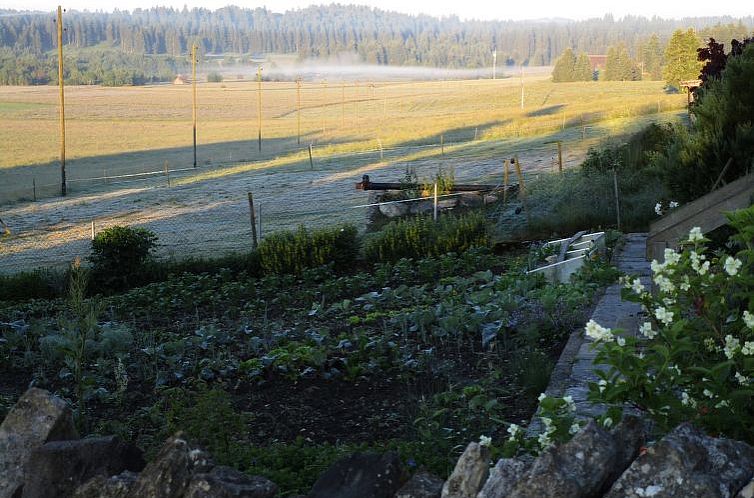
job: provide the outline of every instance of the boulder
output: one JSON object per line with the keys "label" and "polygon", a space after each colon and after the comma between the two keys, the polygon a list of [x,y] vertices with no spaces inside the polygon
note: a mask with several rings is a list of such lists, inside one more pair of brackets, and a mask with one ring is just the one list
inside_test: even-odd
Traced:
{"label": "boulder", "polygon": [[754,498],[754,479],[753,479],[737,493],[735,498]]}
{"label": "boulder", "polygon": [[395,495],[395,498],[440,498],[444,481],[440,478],[432,474],[425,471],[420,471],[413,475],[409,481],[403,486],[399,490]]}
{"label": "boulder", "polygon": [[0,498],[8,498],[20,496],[24,481],[25,469],[34,450],[49,441],[76,439],[77,435],[71,411],[63,400],[42,389],[30,388],[21,397],[7,415],[0,426]]}
{"label": "boulder", "polygon": [[167,440],[153,462],[149,463],[141,473],[127,494],[128,498],[175,498],[182,497],[187,490],[194,474],[206,473],[212,469],[213,465],[208,454],[201,450],[192,446],[179,434]]}
{"label": "boulder", "polygon": [[754,474],[754,448],[744,443],[731,440],[711,438],[689,424],[685,423],[679,426],[635,460],[613,485],[605,498],[635,498],[653,496],[667,498],[720,498],[733,496],[749,482]]}
{"label": "boulder", "polygon": [[400,486],[402,470],[400,460],[397,454],[390,452],[383,455],[370,453],[356,453],[341,459],[332,464],[319,478],[309,494],[309,498],[392,498]]}
{"label": "boulder", "polygon": [[136,482],[138,475],[132,472],[126,471],[116,476],[106,477],[101,475],[94,477],[78,488],[72,498],[127,498],[131,489]]}
{"label": "boulder", "polygon": [[183,498],[272,498],[278,491],[277,486],[271,481],[263,477],[256,476],[252,477],[229,467],[217,466],[207,473],[198,474],[194,475]]}
{"label": "boulder", "polygon": [[527,471],[530,465],[521,460],[504,458],[499,460],[490,472],[490,474],[482,489],[477,496],[477,498],[506,498],[510,493],[515,485]]}
{"label": "boulder", "polygon": [[592,420],[568,442],[545,451],[534,461],[530,469],[515,483],[507,497],[512,498],[564,498],[576,496],[587,498],[602,496],[603,493],[631,462],[634,456],[638,453],[644,434],[643,423],[634,419],[626,419],[611,434]]}
{"label": "boulder", "polygon": [[380,213],[389,218],[394,218],[404,216],[409,213],[409,207],[408,203],[393,202],[389,204],[380,204],[379,209]]}
{"label": "boulder", "polygon": [[445,210],[455,208],[458,204],[458,200],[454,198],[446,198],[448,199],[444,199],[438,200],[438,210]]}
{"label": "boulder", "polygon": [[484,200],[483,195],[476,193],[462,193],[458,198],[458,206],[466,208],[473,208],[480,207],[484,204]]}
{"label": "boulder", "polygon": [[471,442],[467,447],[459,459],[453,471],[444,485],[441,494],[442,498],[475,498],[485,482],[489,474],[489,464],[490,454],[488,448],[476,442]]}
{"label": "boulder", "polygon": [[410,203],[409,210],[410,214],[420,214],[429,213],[433,211],[433,200],[421,200],[423,201],[418,201]]}
{"label": "boulder", "polygon": [[77,440],[48,442],[34,451],[27,465],[23,496],[38,498],[62,498],[71,496],[75,489],[90,479],[98,475],[109,477],[120,473],[125,470],[138,472],[143,469],[145,464],[140,450],[132,445],[124,443],[114,436]]}

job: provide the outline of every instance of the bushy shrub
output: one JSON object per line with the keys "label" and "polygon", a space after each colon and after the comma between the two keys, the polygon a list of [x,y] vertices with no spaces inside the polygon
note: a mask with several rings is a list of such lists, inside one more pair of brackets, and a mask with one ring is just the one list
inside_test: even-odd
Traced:
{"label": "bushy shrub", "polygon": [[92,265],[92,281],[96,289],[101,291],[118,290],[125,288],[141,280],[145,263],[149,260],[156,243],[157,237],[152,231],[142,228],[121,226],[113,226],[98,233],[92,241],[92,252],[90,258]]}
{"label": "bushy shrub", "polygon": [[681,422],[690,421],[713,433],[754,442],[754,413],[751,402],[754,390],[754,244],[754,207],[730,216],[738,234],[733,241],[742,249],[734,255],[708,252],[707,241],[698,228],[692,229],[682,251],[666,250],[664,263],[652,262],[653,280],[658,292],[651,294],[637,277],[624,279],[623,299],[641,303],[649,314],[640,328],[641,337],[625,337],[592,321],[586,326],[586,334],[595,339],[599,350],[595,363],[605,364],[609,368],[597,370],[600,381],[590,385],[591,400],[618,406],[627,403],[645,411],[661,429],[668,430]]}
{"label": "bushy shrub", "polygon": [[207,81],[211,83],[219,83],[223,81],[223,75],[217,72],[209,72],[207,76]]}
{"label": "bushy shrub", "polygon": [[449,252],[461,253],[472,247],[483,247],[489,243],[486,219],[480,211],[458,216],[450,215],[441,217],[435,222],[431,217],[425,216],[394,221],[385,226],[380,232],[369,235],[364,242],[364,251],[365,259],[370,262],[393,262],[403,258],[414,258],[443,255]]}
{"label": "bushy shrub", "polygon": [[330,263],[334,263],[337,268],[349,268],[355,261],[358,251],[357,229],[349,224],[345,226],[311,231],[307,231],[303,226],[296,231],[284,231],[273,233],[261,241],[258,250],[261,268],[266,273],[289,273],[300,274],[305,268],[312,268]]}
{"label": "bushy shrub", "polygon": [[28,272],[22,272],[11,275],[0,275],[0,301],[22,301],[32,299],[52,299],[63,295],[67,280],[66,273],[62,271],[58,271],[50,269],[38,269]]}

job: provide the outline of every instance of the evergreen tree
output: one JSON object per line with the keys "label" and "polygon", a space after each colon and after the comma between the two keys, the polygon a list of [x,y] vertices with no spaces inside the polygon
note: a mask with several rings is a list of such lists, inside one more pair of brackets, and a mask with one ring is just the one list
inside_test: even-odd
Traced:
{"label": "evergreen tree", "polygon": [[697,53],[697,49],[702,47],[699,37],[693,29],[689,28],[687,31],[679,30],[675,31],[668,44],[665,51],[665,66],[663,70],[663,77],[668,85],[675,88],[680,89],[680,81],[691,80],[699,78],[703,63],[698,60]]}
{"label": "evergreen tree", "polygon": [[631,81],[640,79],[640,73],[635,63],[631,58],[625,44],[621,43],[616,46],[611,46],[608,51],[605,69],[605,80],[611,81]]}
{"label": "evergreen tree", "polygon": [[581,52],[578,57],[575,67],[574,74],[574,81],[592,81],[594,78],[594,74],[589,57],[585,52]]}
{"label": "evergreen tree", "polygon": [[577,60],[571,48],[567,48],[558,59],[553,69],[552,78],[554,82],[567,82],[575,80],[575,68]]}
{"label": "evergreen tree", "polygon": [[643,71],[642,78],[645,77],[650,80],[662,80],[663,54],[663,50],[659,38],[657,34],[653,34],[646,42],[642,44],[639,53],[640,60]]}

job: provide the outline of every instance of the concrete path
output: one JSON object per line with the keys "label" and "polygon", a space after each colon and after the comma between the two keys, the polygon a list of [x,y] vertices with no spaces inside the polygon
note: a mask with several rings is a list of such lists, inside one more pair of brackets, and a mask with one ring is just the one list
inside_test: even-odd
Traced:
{"label": "concrete path", "polygon": [[[545,394],[554,397],[571,396],[576,404],[576,415],[580,418],[589,418],[600,415],[606,409],[602,406],[593,404],[587,401],[589,382],[595,382],[599,379],[594,372],[594,359],[597,353],[592,348],[593,341],[585,335],[582,327],[572,333],[552,374],[550,382]],[[641,305],[620,300],[621,285],[617,283],[608,287],[596,306],[590,318],[606,328],[626,330],[624,336],[637,335],[642,315]],[[645,260],[647,233],[626,234],[624,246],[614,258],[614,262],[620,271],[632,276],[640,276],[642,282],[648,289],[651,284],[651,276],[650,263]],[[528,430],[531,435],[541,431],[539,420],[535,416]]]}

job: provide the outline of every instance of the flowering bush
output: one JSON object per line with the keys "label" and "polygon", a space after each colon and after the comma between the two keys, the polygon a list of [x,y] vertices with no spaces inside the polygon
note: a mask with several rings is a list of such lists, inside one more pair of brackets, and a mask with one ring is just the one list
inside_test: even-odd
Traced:
{"label": "flowering bush", "polygon": [[651,294],[639,278],[623,278],[622,298],[642,304],[648,319],[640,325],[640,337],[625,337],[592,321],[586,325],[586,334],[595,340],[595,347],[599,350],[595,362],[607,365],[606,369],[596,369],[600,380],[590,385],[590,400],[614,406],[630,404],[648,413],[663,431],[683,421],[691,421],[714,433],[754,441],[754,290],[754,237],[750,237],[754,223],[754,209],[750,209],[728,215],[739,235],[733,238],[743,248],[735,256],[710,252],[706,246],[707,240],[698,227],[691,230],[679,253],[666,248],[664,263],[651,262],[655,292]]}

